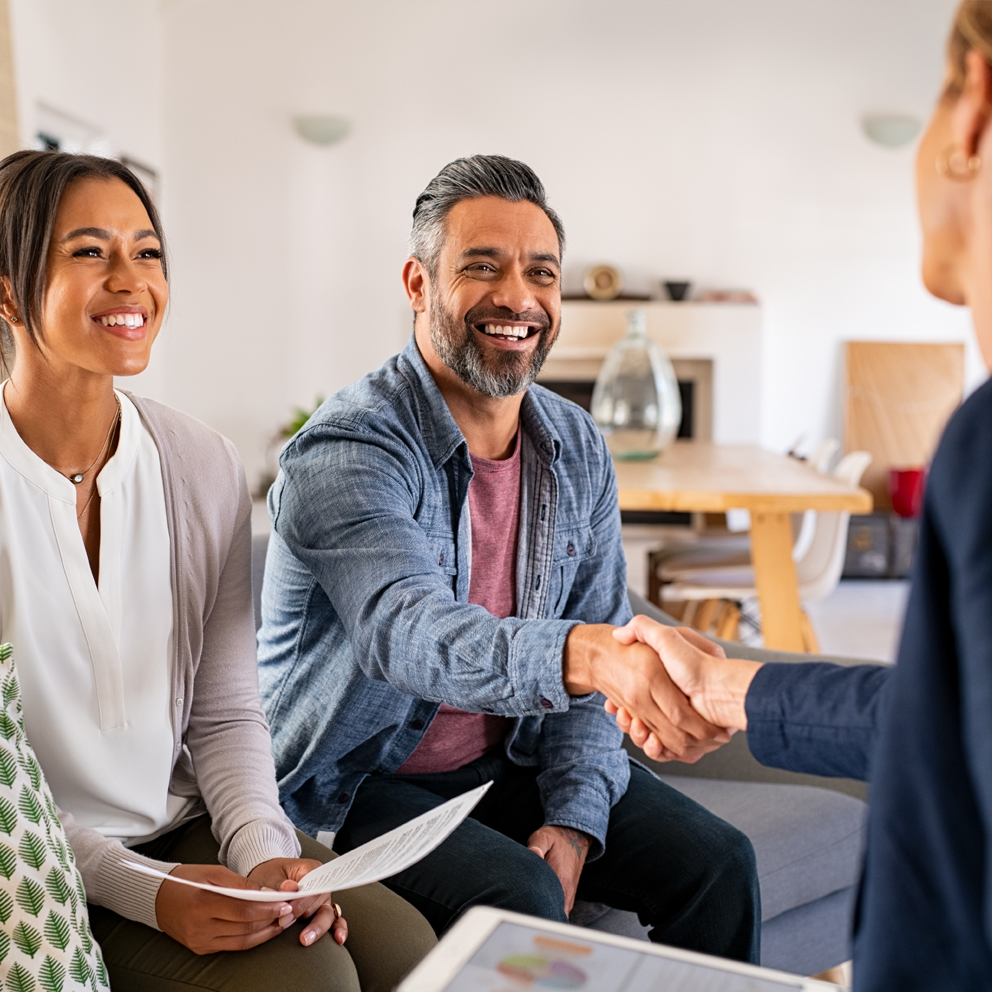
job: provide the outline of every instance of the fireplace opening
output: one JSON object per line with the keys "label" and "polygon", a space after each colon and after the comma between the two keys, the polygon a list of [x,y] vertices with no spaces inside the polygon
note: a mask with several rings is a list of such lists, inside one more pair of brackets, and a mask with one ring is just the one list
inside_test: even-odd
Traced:
{"label": "fireplace opening", "polygon": [[[587,412],[591,412],[591,402],[595,382],[586,380],[551,380],[541,379],[540,384],[559,395],[574,402]],[[677,434],[677,439],[693,439],[696,435],[694,430],[695,416],[695,395],[696,383],[692,380],[678,380],[682,411],[682,416]]]}
{"label": "fireplace opening", "polygon": [[[592,380],[541,379],[541,385],[571,401],[590,413],[593,390],[596,383]],[[621,510],[621,524],[636,524],[682,526],[691,526],[691,513],[665,511],[637,511]],[[696,381],[691,379],[678,379],[682,410],[682,416],[677,434],[677,439],[690,440],[695,437]]]}

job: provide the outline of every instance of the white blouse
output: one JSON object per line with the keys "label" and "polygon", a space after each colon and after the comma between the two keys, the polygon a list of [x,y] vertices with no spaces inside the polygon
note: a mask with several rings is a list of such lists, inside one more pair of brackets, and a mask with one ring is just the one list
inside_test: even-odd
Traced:
{"label": "white blouse", "polygon": [[0,402],[0,640],[11,642],[22,692],[26,729],[59,807],[107,837],[133,844],[161,833],[180,820],[193,801],[169,794],[173,763],[173,742],[171,686],[173,617],[170,540],[160,460],[156,446],[132,403],[119,392],[122,416],[118,449],[98,475],[101,521],[99,585],[94,581],[77,521],[76,486],[32,452],[16,432],[4,402]]}

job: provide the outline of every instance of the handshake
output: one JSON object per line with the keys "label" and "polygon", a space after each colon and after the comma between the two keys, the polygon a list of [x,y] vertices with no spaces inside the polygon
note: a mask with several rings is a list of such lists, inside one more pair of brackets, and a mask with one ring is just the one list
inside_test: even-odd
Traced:
{"label": "handshake", "polygon": [[607,697],[606,710],[615,716],[618,724],[650,758],[661,761],[676,760],[691,763],[730,740],[732,733],[748,728],[745,701],[748,689],[761,663],[727,658],[723,649],[690,628],[666,626],[639,615],[619,629],[605,625],[585,625],[574,628],[566,641],[562,670],[567,691],[573,695],[597,690]]}

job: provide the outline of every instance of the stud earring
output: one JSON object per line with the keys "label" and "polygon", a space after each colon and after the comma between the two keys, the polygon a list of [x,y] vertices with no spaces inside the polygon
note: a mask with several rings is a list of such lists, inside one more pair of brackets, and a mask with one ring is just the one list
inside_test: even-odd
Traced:
{"label": "stud earring", "polygon": [[19,321],[18,320],[17,316],[12,316],[10,321],[15,323]]}
{"label": "stud earring", "polygon": [[945,148],[938,154],[935,164],[938,174],[957,182],[964,182],[972,180],[981,167],[982,161],[979,155],[966,155],[962,148],[952,144]]}

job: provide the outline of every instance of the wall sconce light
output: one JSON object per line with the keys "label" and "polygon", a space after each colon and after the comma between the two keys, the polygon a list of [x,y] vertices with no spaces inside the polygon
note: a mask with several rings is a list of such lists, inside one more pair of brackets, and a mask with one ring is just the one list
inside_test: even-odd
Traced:
{"label": "wall sconce light", "polygon": [[299,136],[309,143],[321,146],[329,146],[339,142],[350,132],[351,124],[349,120],[343,117],[326,115],[301,115],[293,117],[293,125]]}
{"label": "wall sconce light", "polygon": [[889,148],[898,148],[913,143],[923,125],[920,119],[910,115],[876,114],[863,117],[861,123],[863,132],[873,143]]}

